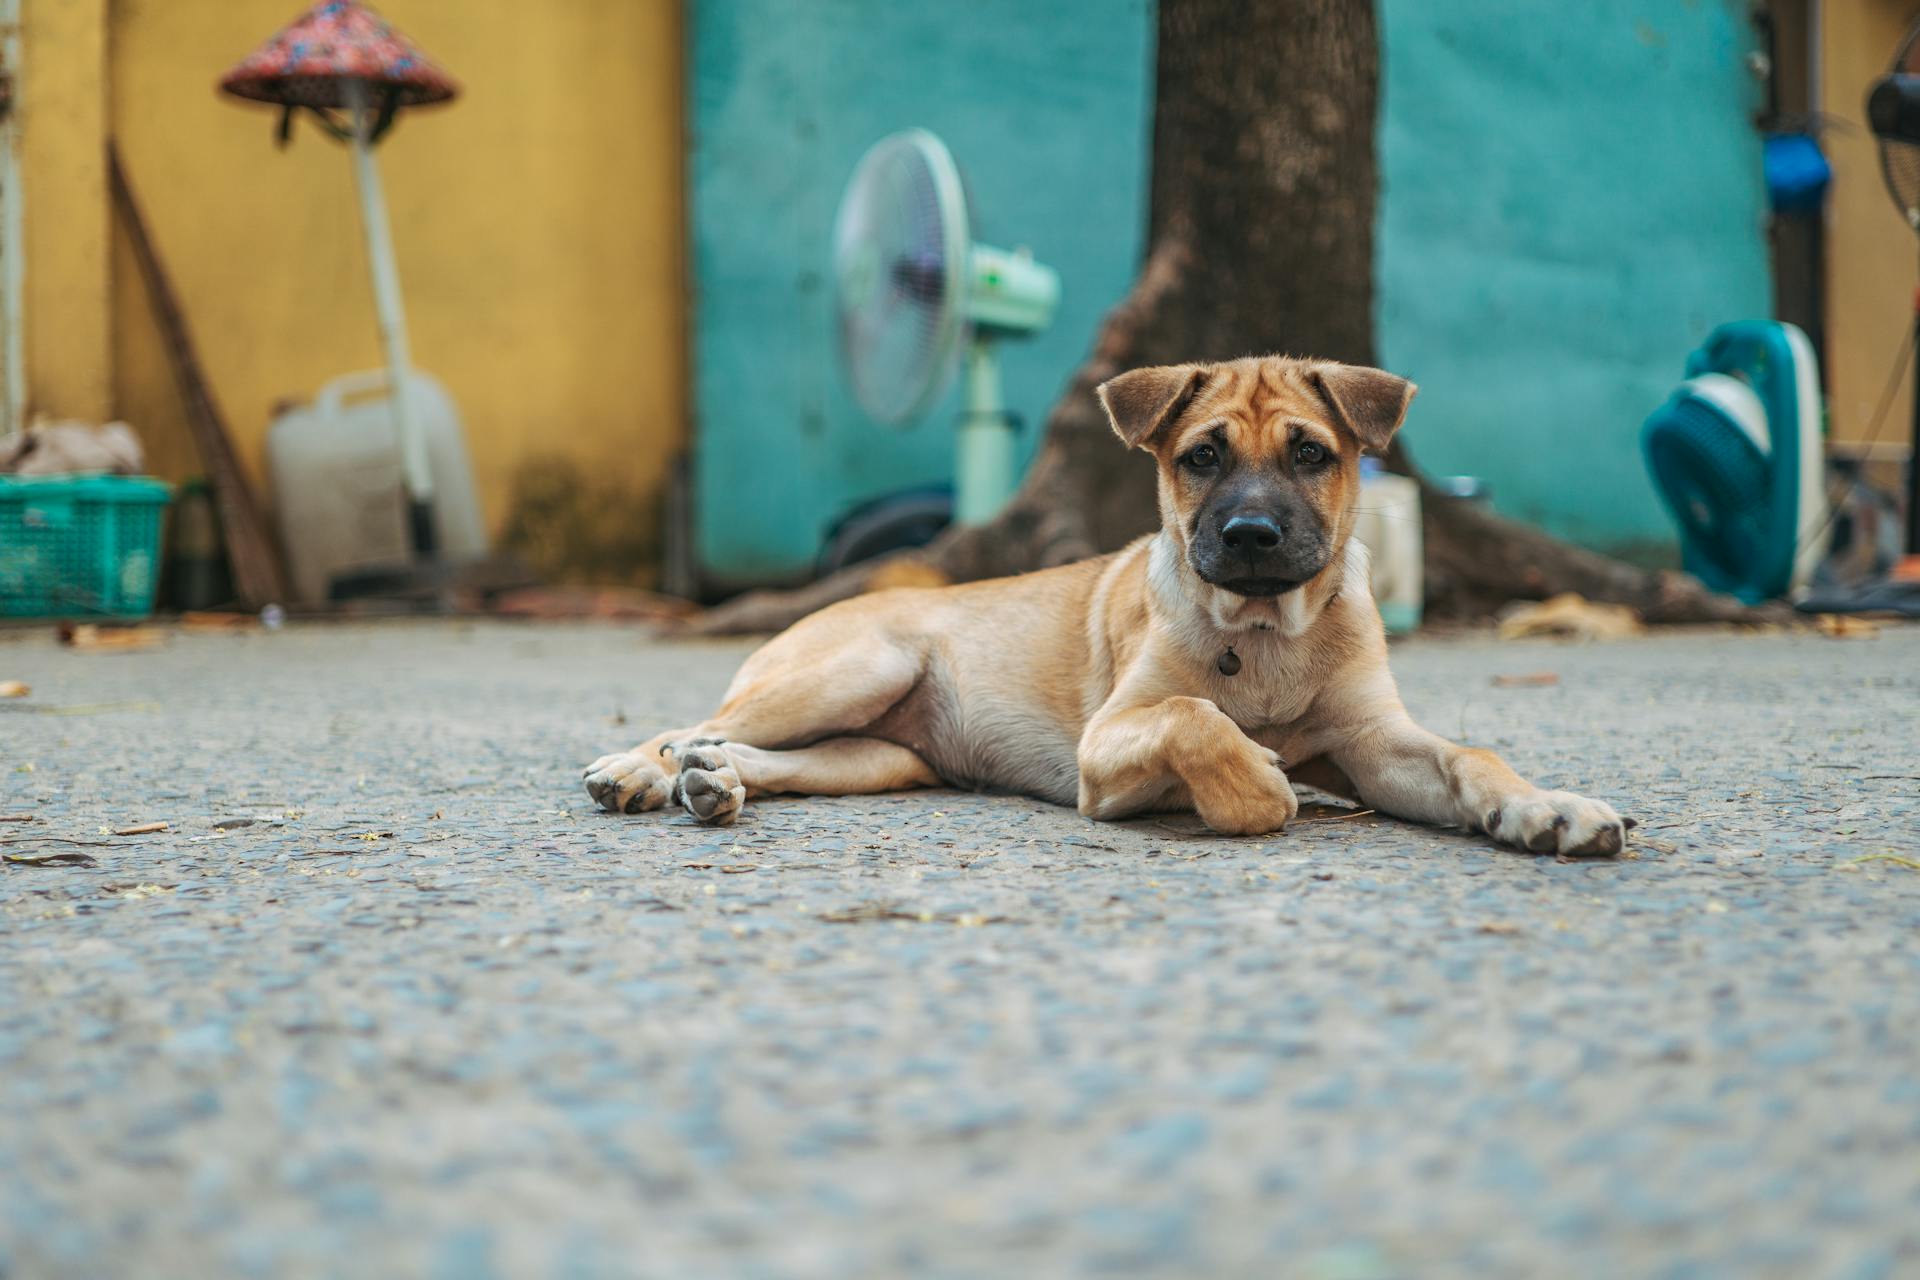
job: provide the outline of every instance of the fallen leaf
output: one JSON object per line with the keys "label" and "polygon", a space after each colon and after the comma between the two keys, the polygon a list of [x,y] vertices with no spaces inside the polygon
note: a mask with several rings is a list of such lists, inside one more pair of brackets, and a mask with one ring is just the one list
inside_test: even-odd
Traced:
{"label": "fallen leaf", "polygon": [[760,864],[729,864],[720,868],[721,872],[729,875],[750,873],[759,869]]}
{"label": "fallen leaf", "polygon": [[496,594],[488,604],[494,613],[505,616],[549,620],[584,618],[630,621],[668,621],[681,618],[698,611],[693,602],[639,589],[566,586],[526,586]]}
{"label": "fallen leaf", "polygon": [[1519,674],[1505,674],[1493,676],[1492,683],[1494,687],[1544,687],[1557,685],[1559,681],[1558,673],[1547,671]]}
{"label": "fallen leaf", "polygon": [[116,836],[132,836],[150,834],[169,830],[169,823],[165,821],[157,821],[116,829],[111,833]]}
{"label": "fallen leaf", "polygon": [[1516,604],[1504,611],[1499,626],[1499,634],[1502,639],[1548,636],[1591,640],[1629,638],[1643,634],[1645,629],[1639,613],[1625,606],[1593,603],[1577,593],[1566,592],[1541,602]]}
{"label": "fallen leaf", "polygon": [[157,628],[141,625],[120,627],[97,624],[74,624],[62,623],[57,632],[62,643],[78,652],[132,652],[150,649],[165,643],[165,634]]}
{"label": "fallen leaf", "polygon": [[230,632],[254,630],[262,626],[259,617],[252,613],[189,611],[180,614],[178,622],[184,632]]}
{"label": "fallen leaf", "polygon": [[1821,634],[1834,639],[1865,638],[1877,636],[1881,629],[1881,624],[1874,620],[1853,615],[1835,614],[1820,614],[1814,620],[1815,626]]}
{"label": "fallen leaf", "polygon": [[36,816],[28,813],[14,813],[12,814],[0,814],[0,823],[30,823],[36,821]]}
{"label": "fallen leaf", "polygon": [[1511,922],[1484,922],[1475,930],[1480,934],[1500,936],[1517,936],[1524,933],[1522,927]]}
{"label": "fallen leaf", "polygon": [[903,557],[880,564],[869,575],[862,589],[869,592],[906,587],[943,587],[951,584],[952,579],[938,568],[916,559]]}
{"label": "fallen leaf", "polygon": [[29,696],[31,688],[28,684],[15,680],[0,682],[0,698],[23,698]]}
{"label": "fallen leaf", "polygon": [[702,870],[713,869],[715,864],[708,862],[688,862],[680,865],[684,869],[697,869]]}

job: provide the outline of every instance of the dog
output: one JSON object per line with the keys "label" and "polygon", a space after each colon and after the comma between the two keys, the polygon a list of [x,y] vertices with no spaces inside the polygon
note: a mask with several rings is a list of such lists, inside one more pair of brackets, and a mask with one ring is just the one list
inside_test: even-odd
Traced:
{"label": "dog", "polygon": [[748,657],[712,718],[594,761],[583,773],[588,794],[610,812],[638,813],[677,804],[702,824],[732,824],[750,796],[779,793],[847,796],[937,785],[1026,793],[1104,820],[1189,810],[1222,836],[1279,832],[1298,812],[1293,779],[1410,821],[1465,827],[1522,850],[1569,855],[1617,855],[1632,824],[1604,802],[1528,784],[1491,751],[1455,745],[1413,723],[1396,692],[1363,547],[1352,535],[1363,451],[1383,452],[1403,421],[1416,387],[1383,370],[1286,356],[1136,369],[1096,389],[1119,439],[1157,459],[1161,529],[1108,556],[1009,578],[944,587],[884,590],[845,601],[805,618]]}

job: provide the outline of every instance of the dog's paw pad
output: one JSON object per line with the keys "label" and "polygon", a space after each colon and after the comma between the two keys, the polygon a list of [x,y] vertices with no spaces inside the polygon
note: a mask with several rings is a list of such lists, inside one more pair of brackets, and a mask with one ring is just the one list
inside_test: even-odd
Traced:
{"label": "dog's paw pad", "polygon": [[746,790],[730,765],[715,769],[683,768],[678,777],[677,792],[681,803],[690,815],[703,824],[724,826],[732,824],[738,817],[744,805]]}
{"label": "dog's paw pad", "polygon": [[671,789],[669,780],[658,764],[635,752],[624,752],[601,757],[583,771],[584,785],[591,798],[604,809],[616,813],[638,813],[660,808],[668,801]]}

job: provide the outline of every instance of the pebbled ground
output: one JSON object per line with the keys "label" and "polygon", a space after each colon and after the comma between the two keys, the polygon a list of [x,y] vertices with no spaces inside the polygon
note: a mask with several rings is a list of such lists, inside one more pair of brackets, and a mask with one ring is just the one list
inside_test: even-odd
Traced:
{"label": "pebbled ground", "polygon": [[[1851,1277],[1920,1275],[1920,871],[1874,855],[1920,858],[1920,628],[1862,641],[1688,634],[1595,647],[1417,639],[1394,655],[1408,704],[1436,730],[1503,751],[1526,775],[1601,797],[1644,822],[1626,859],[1562,863],[1368,817],[1302,823],[1280,838],[1219,840],[1182,818],[1102,826],[1030,800],[940,792],[863,799],[753,801],[735,829],[595,812],[577,780],[584,762],[705,712],[746,648],[652,644],[621,630],[428,623],[181,637],[150,654],[74,655],[36,631],[0,632],[0,678],[29,681],[32,697],[0,702],[0,815],[0,855],[86,854],[92,865],[0,865],[0,1276],[1022,1275]],[[1555,671],[1553,687],[1494,687],[1494,675]],[[160,820],[165,833],[102,834]]]}

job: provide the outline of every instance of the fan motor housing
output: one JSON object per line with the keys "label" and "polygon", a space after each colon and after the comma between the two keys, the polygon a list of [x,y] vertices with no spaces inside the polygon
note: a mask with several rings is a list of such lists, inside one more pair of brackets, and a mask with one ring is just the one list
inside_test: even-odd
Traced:
{"label": "fan motor housing", "polygon": [[1869,94],[1867,108],[1869,123],[1875,134],[1885,139],[1920,144],[1920,74],[1897,73],[1884,77],[1875,83]]}
{"label": "fan motor housing", "polygon": [[1023,251],[1010,252],[982,244],[973,244],[969,259],[970,286],[965,307],[969,318],[976,326],[990,328],[1004,334],[1026,334],[1047,327],[1060,299],[1060,280],[1055,270],[1034,261],[1030,254]]}
{"label": "fan motor housing", "polygon": [[1687,380],[1645,421],[1641,442],[1651,477],[1680,529],[1684,568],[1713,589],[1755,604],[1805,586],[1824,551],[1826,530],[1817,364],[1805,335],[1793,325],[1771,321],[1746,321],[1721,325],[1687,361]]}

